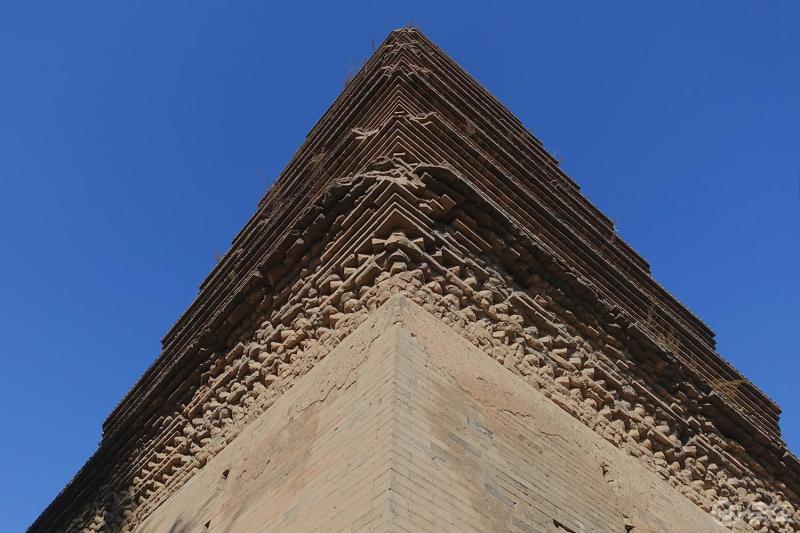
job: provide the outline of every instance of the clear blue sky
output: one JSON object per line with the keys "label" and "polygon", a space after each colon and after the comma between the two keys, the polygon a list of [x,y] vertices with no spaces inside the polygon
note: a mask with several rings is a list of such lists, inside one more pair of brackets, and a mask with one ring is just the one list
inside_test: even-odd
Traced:
{"label": "clear blue sky", "polygon": [[339,93],[352,64],[360,64],[389,31],[411,20],[504,102],[558,157],[589,198],[615,220],[622,237],[651,262],[655,277],[717,331],[720,352],[783,406],[783,433],[795,452],[800,451],[798,252],[800,223],[799,3],[795,1],[613,2],[532,2],[451,7],[440,2],[340,3],[182,1],[162,2],[31,2],[0,0],[0,334],[3,340],[0,387],[6,399],[0,452],[2,531],[20,531],[36,517],[97,447],[102,421],[159,352],[159,340],[195,296],[196,289],[320,115]]}

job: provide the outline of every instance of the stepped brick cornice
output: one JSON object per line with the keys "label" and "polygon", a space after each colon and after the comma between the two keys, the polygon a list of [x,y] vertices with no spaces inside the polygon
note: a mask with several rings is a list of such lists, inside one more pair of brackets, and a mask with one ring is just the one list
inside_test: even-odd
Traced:
{"label": "stepped brick cornice", "polygon": [[313,129],[221,261],[202,284],[198,296],[163,339],[163,352],[106,420],[99,450],[36,522],[31,530],[133,530],[318,361],[393,293],[404,293],[612,444],[637,457],[701,507],[723,521],[732,508],[762,501],[772,505],[767,531],[788,531],[799,525],[800,465],[780,438],[778,407],[715,352],[713,332],[649,276],[649,265],[616,235],[612,223],[581,195],[579,189],[520,122],[419,31],[407,28],[391,33]]}

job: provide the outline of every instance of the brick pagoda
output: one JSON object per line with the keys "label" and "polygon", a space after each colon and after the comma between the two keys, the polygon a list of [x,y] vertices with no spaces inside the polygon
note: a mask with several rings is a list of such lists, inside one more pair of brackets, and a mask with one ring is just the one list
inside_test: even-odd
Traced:
{"label": "brick pagoda", "polygon": [[619,238],[611,221],[593,206],[541,145],[507,109],[417,29],[393,31],[319,121],[199,291],[199,295],[164,338],[162,353],[105,421],[99,449],[30,528],[35,532],[344,531],[484,531],[615,532],[800,531],[800,464],[781,439],[778,407],[716,352],[713,332],[651,277],[648,263]]}

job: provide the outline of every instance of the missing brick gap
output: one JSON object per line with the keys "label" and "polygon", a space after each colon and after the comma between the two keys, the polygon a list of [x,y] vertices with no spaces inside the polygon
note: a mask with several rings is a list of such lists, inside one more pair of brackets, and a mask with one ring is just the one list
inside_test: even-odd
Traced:
{"label": "missing brick gap", "polygon": [[577,533],[576,531],[568,527],[562,523],[555,519],[552,519],[553,521],[554,526],[556,527],[558,531],[564,531],[570,533]]}
{"label": "missing brick gap", "polygon": [[209,519],[204,525],[204,529],[208,530],[210,527],[211,522]]}

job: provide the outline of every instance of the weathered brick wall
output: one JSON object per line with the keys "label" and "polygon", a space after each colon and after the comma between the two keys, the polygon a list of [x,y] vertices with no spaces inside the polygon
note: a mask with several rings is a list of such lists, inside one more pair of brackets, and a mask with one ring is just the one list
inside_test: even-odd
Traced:
{"label": "weathered brick wall", "polygon": [[395,417],[396,437],[392,444],[395,457],[392,500],[401,516],[404,510],[415,519],[408,531],[565,531],[586,532],[657,531],[661,532],[722,531],[722,527],[637,462],[628,457],[529,388],[522,379],[484,357],[475,348],[452,334],[451,330],[409,302],[399,333],[397,376],[399,404]]}
{"label": "weathered brick wall", "polygon": [[387,336],[387,315],[375,316],[349,337],[310,373],[302,379],[250,425],[185,486],[165,501],[136,531],[158,533],[166,531],[362,531],[373,530],[377,523],[386,526],[391,456],[389,444],[393,427],[394,367],[392,336]]}
{"label": "weathered brick wall", "polygon": [[428,313],[405,298],[395,296],[222,451],[200,473],[159,507],[136,531],[471,531],[676,532],[725,530],[683,496],[529,388],[520,378],[493,362]]}

